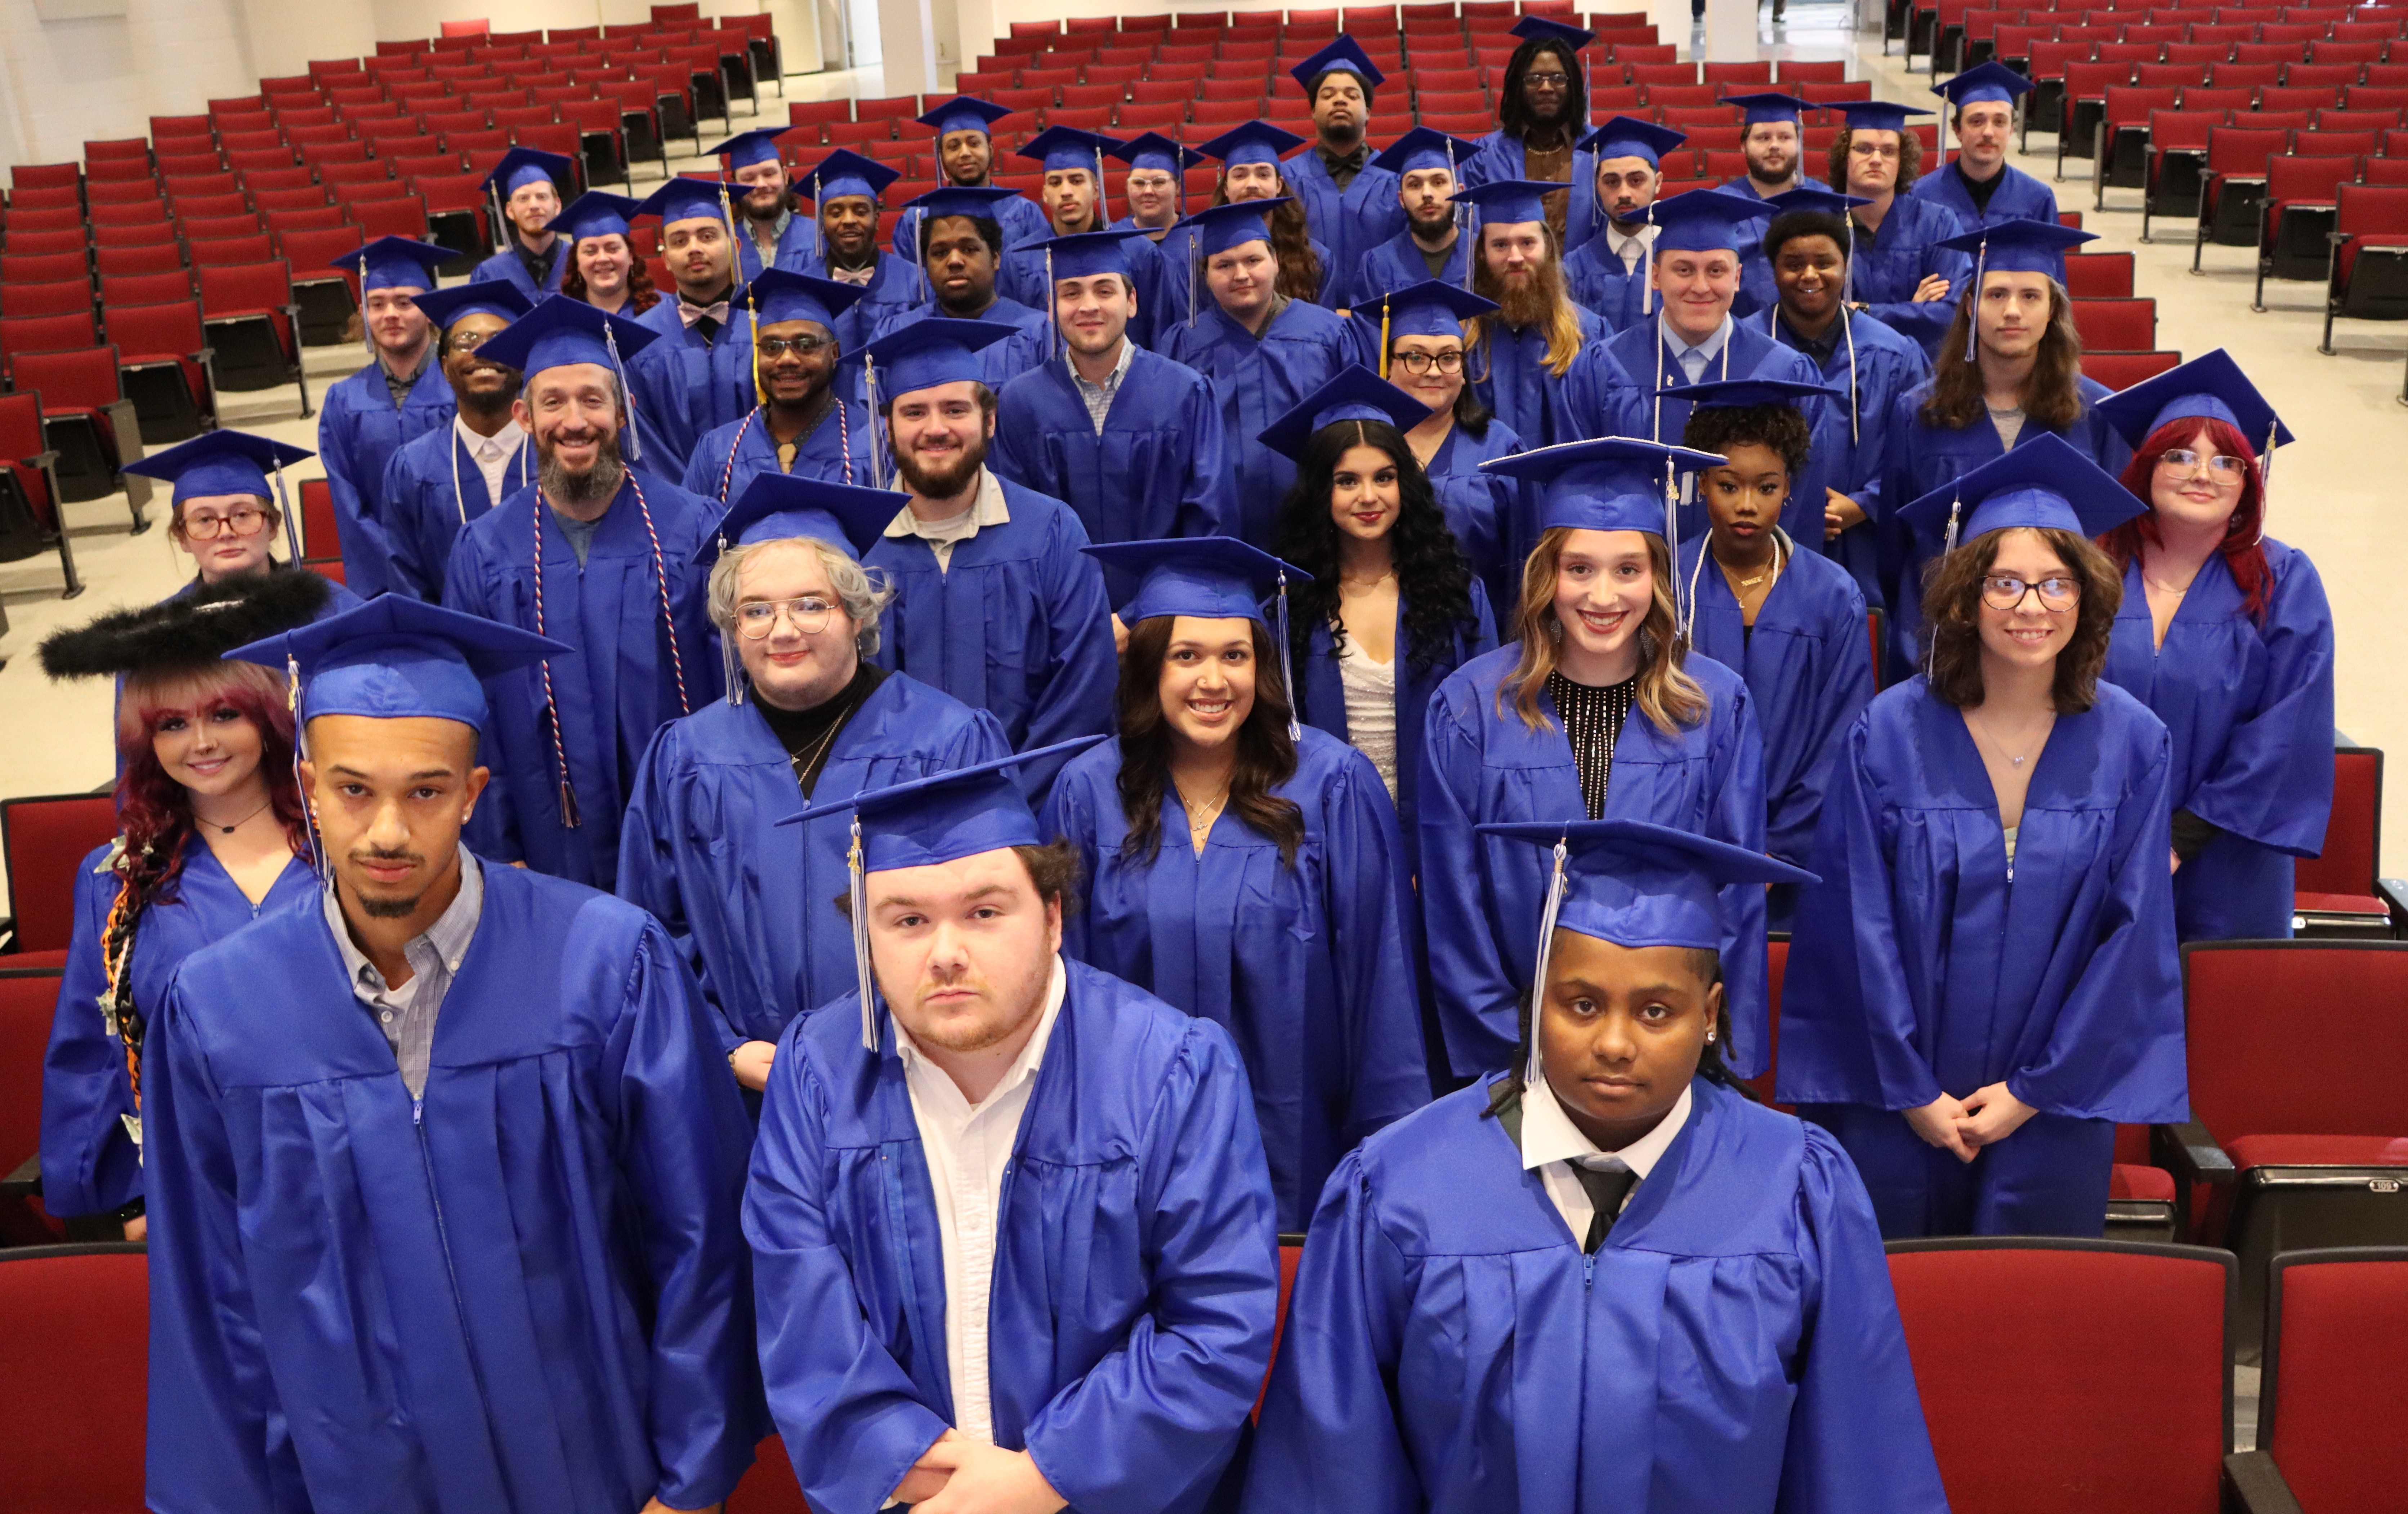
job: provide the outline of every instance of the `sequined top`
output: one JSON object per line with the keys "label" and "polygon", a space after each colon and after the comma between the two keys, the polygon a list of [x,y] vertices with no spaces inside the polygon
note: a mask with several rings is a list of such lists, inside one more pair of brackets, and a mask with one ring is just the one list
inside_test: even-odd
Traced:
{"label": "sequined top", "polygon": [[1558,670],[1549,673],[1546,690],[1555,703],[1573,753],[1588,819],[1602,818],[1609,789],[1612,754],[1620,731],[1635,701],[1636,676],[1612,685],[1598,686],[1575,683]]}

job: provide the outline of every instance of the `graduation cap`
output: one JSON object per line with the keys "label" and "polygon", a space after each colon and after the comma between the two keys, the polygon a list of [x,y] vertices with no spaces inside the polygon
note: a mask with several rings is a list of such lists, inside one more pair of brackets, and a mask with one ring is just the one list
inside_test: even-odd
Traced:
{"label": "graduation cap", "polygon": [[1687,139],[1685,133],[1624,114],[1609,119],[1577,144],[1578,150],[1590,152],[1597,161],[1633,157],[1642,159],[1652,167],[1659,167],[1661,155],[1681,147]]}
{"label": "graduation cap", "polygon": [[1721,103],[1742,110],[1742,128],[1761,123],[1787,123],[1800,126],[1802,112],[1818,108],[1814,103],[1787,94],[1776,92],[1726,94]]}
{"label": "graduation cap", "polygon": [[108,612],[84,625],[54,631],[38,644],[37,653],[44,672],[51,679],[114,676],[161,676],[206,669],[237,647],[308,623],[324,608],[333,592],[330,582],[312,570],[292,570],[231,576],[215,584],[202,584],[154,604]]}
{"label": "graduation cap", "polygon": [[589,363],[611,368],[624,377],[624,363],[657,339],[658,333],[646,326],[578,300],[544,299],[503,331],[489,339],[479,350],[489,359],[521,370],[529,377],[556,367]]}
{"label": "graduation cap", "polygon": [[594,237],[629,234],[631,220],[641,213],[638,201],[629,196],[591,189],[573,201],[551,223],[550,229],[574,241]]}
{"label": "graduation cap", "polygon": [[1288,152],[1305,144],[1304,138],[1264,121],[1254,119],[1199,144],[1197,150],[1206,157],[1218,160],[1228,166],[1252,164],[1277,164]]}
{"label": "graduation cap", "polygon": [[991,136],[993,123],[1015,112],[1011,108],[972,96],[957,95],[915,119],[939,137],[960,131],[973,131]]}
{"label": "graduation cap", "polygon": [[1290,202],[1287,196],[1236,202],[1198,209],[1186,217],[1174,229],[1186,229],[1206,258],[1254,240],[1268,240],[1270,235],[1266,217],[1272,209]]}
{"label": "graduation cap", "polygon": [[2276,449],[2296,440],[2266,398],[2225,349],[2219,348],[2112,396],[2097,404],[2096,410],[2137,450],[2159,428],[2181,420],[2220,420],[2231,425],[2257,447],[2261,463]]}
{"label": "graduation cap", "polygon": [[786,127],[758,127],[732,136],[709,150],[709,153],[721,158],[727,172],[760,164],[779,162],[780,154],[776,140],[795,128],[790,125]]}
{"label": "graduation cap", "polygon": [[1899,512],[1908,522],[1942,541],[1947,551],[1987,532],[2018,527],[2060,529],[2085,537],[2101,536],[2149,507],[2077,449],[2053,434],[2041,433],[2000,456],[1904,505]]}
{"label": "graduation cap", "polygon": [[[1312,575],[1234,537],[1210,536],[1201,538],[1141,541],[1092,544],[1081,550],[1103,565],[1111,600],[1125,625],[1162,616],[1184,615],[1208,619],[1243,618],[1264,626],[1263,600],[1276,599],[1275,641],[1279,649],[1283,687],[1296,688],[1290,672],[1287,586],[1291,580],[1309,583]],[[1298,733],[1299,724],[1292,713],[1289,723],[1291,738]]]}
{"label": "graduation cap", "polygon": [[1482,472],[1536,483],[1544,490],[1539,523],[1541,531],[1560,527],[1602,530],[1636,530],[1667,536],[1672,494],[1670,483],[1676,473],[1721,466],[1728,460],[1718,454],[1639,439],[1605,438],[1563,443],[1482,462]]}
{"label": "graduation cap", "polygon": [[1156,131],[1147,131],[1132,138],[1117,142],[1107,149],[1107,154],[1129,165],[1131,168],[1179,174],[1206,161],[1205,155]]}
{"label": "graduation cap", "polygon": [[[959,381],[985,382],[976,353],[1013,335],[1018,328],[996,322],[933,316],[899,327],[865,345],[856,355],[864,365],[865,386],[873,426],[879,424],[882,391],[888,403],[903,396]],[[883,475],[882,449],[872,446],[873,476]]]}
{"label": "graduation cap", "polygon": [[1740,228],[1744,223],[1772,214],[1768,202],[1718,189],[1691,189],[1651,205],[1651,220],[1660,228],[1652,250],[1656,256],[1668,252],[1736,251],[1745,237]]}
{"label": "graduation cap", "polygon": [[1283,455],[1299,462],[1312,437],[1326,426],[1349,421],[1376,421],[1407,432],[1430,416],[1428,405],[1360,364],[1349,364],[1259,433],[1258,440]]}
{"label": "graduation cap", "polygon": [[1555,932],[1557,929],[1630,948],[1665,946],[1718,950],[1722,940],[1721,889],[1731,886],[1818,883],[1818,876],[1752,850],[1670,828],[1631,819],[1492,822],[1476,827],[1479,833],[1552,849],[1553,866],[1541,920],[1531,990],[1532,1017],[1525,1086],[1535,1087],[1543,1077],[1537,1006],[1542,999]]}
{"label": "graduation cap", "polygon": [[719,521],[711,535],[696,549],[693,560],[696,566],[710,566],[730,546],[809,537],[836,548],[858,563],[911,499],[908,493],[868,488],[772,471],[758,474]]}
{"label": "graduation cap", "polygon": [[438,267],[458,254],[452,249],[396,236],[383,236],[335,260],[327,266],[360,276],[362,295],[372,290],[394,288],[432,291],[439,285]]}
{"label": "graduation cap", "polygon": [[1526,41],[1551,41],[1560,43],[1576,53],[1586,47],[1597,37],[1595,32],[1535,15],[1526,15],[1510,29],[1511,34]]}
{"label": "graduation cap", "polygon": [[[1460,336],[1463,322],[1498,310],[1498,303],[1460,286],[1435,280],[1426,281],[1380,296],[1382,332],[1379,361],[1382,378],[1387,373],[1394,339],[1405,336]],[[1358,310],[1368,307],[1358,301]]]}
{"label": "graduation cap", "polygon": [[952,216],[990,219],[998,219],[1001,205],[1019,196],[1019,191],[996,185],[976,186],[945,185],[920,195],[906,202],[906,208],[928,219]]}
{"label": "graduation cap", "polygon": [[295,512],[292,510],[283,485],[282,468],[316,455],[313,452],[253,434],[222,427],[123,465],[122,471],[171,483],[175,505],[195,497],[240,495],[275,499],[284,522],[289,553],[295,563],[302,557]]}
{"label": "graduation cap", "polygon": [[2021,74],[1996,62],[1985,62],[1979,66],[1960,72],[1944,82],[1931,86],[1930,93],[1943,97],[1958,109],[1975,103],[2013,103],[2014,98],[2029,91],[2033,84]]}
{"label": "graduation cap", "polygon": [[1090,231],[1052,238],[1025,245],[1042,251],[1046,254],[1048,285],[1060,280],[1109,274],[1128,275],[1128,242],[1146,234],[1140,227]]}
{"label": "graduation cap", "polygon": [[840,147],[824,155],[810,170],[795,182],[799,193],[817,203],[837,197],[858,196],[876,200],[901,176],[899,171]]}
{"label": "graduation cap", "polygon": [[[2061,272],[2063,256],[2070,249],[2097,238],[2097,235],[2047,221],[2014,219],[1939,241],[1937,246],[1965,252],[1974,257],[1973,272],[1961,298],[1978,300],[1987,271],[2039,273],[2057,279]],[[1978,333],[1978,323],[1968,322],[1966,361],[1973,361]]]}
{"label": "graduation cap", "polygon": [[1846,398],[1842,392],[1823,384],[1774,379],[1745,378],[1705,382],[1684,387],[1667,387],[1656,391],[1657,397],[1675,397],[1692,402],[1696,408],[1733,409],[1775,406],[1794,407],[1812,397]]}
{"label": "graduation cap", "polygon": [[1486,223],[1520,223],[1544,220],[1542,195],[1568,188],[1564,182],[1519,180],[1498,180],[1457,188],[1455,199],[1477,208]]}
{"label": "graduation cap", "polygon": [[1842,107],[1846,127],[1852,130],[1870,129],[1901,132],[1905,130],[1908,117],[1935,114],[1932,110],[1886,101],[1862,100],[1846,102]]}
{"label": "graduation cap", "polygon": [[679,176],[666,180],[636,207],[635,215],[658,217],[665,228],[673,223],[695,220],[725,221],[729,213],[724,189],[719,180],[695,179]]}
{"label": "graduation cap", "polygon": [[540,183],[556,186],[555,180],[570,172],[572,161],[566,156],[525,147],[511,147],[483,181],[486,190],[506,201],[519,189]]}
{"label": "graduation cap", "polygon": [[864,1049],[875,1054],[880,1048],[881,1030],[870,964],[866,879],[869,873],[943,864],[1008,848],[1046,844],[1012,770],[1022,765],[1072,756],[1107,739],[1092,735],[812,806],[775,821],[776,826],[796,825],[849,811],[853,817],[848,853],[849,900]]}
{"label": "graduation cap", "polygon": [[472,281],[418,296],[414,303],[439,330],[466,316],[479,313],[495,316],[507,322],[515,322],[532,311],[534,302],[516,285],[502,279],[479,282]]}
{"label": "graduation cap", "polygon": [[574,648],[560,642],[404,595],[386,594],[342,613],[248,643],[226,654],[228,657],[285,670],[295,695],[296,721],[302,726],[321,715],[348,714],[378,719],[438,718],[457,721],[483,732],[490,714],[480,679]]}
{"label": "graduation cap", "polygon": [[1331,71],[1353,73],[1360,79],[1367,92],[1383,82],[1385,77],[1352,36],[1342,35],[1292,68],[1289,72],[1309,97],[1312,94],[1317,78]]}
{"label": "graduation cap", "polygon": [[1478,143],[1425,126],[1415,126],[1397,137],[1395,141],[1370,160],[1369,166],[1398,175],[1441,167],[1453,173],[1459,171],[1459,166],[1469,163],[1481,151]]}
{"label": "graduation cap", "polygon": [[1099,134],[1066,126],[1051,126],[1035,136],[1014,156],[1041,164],[1046,171],[1086,169],[1095,174],[1101,184],[1100,159],[1114,144],[1114,140]]}
{"label": "graduation cap", "polygon": [[1852,209],[1872,203],[1869,198],[1809,184],[1804,184],[1766,198],[1762,203],[1771,207],[1778,212],[1811,211],[1844,217]]}
{"label": "graduation cap", "polygon": [[755,328],[794,321],[811,321],[833,329],[838,316],[856,303],[867,292],[866,287],[773,267],[753,277],[747,285],[748,300],[754,312]]}

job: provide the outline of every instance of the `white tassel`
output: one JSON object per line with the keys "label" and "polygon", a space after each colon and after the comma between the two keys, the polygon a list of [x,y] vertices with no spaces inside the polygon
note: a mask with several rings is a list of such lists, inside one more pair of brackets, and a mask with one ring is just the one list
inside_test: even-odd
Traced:
{"label": "white tassel", "polygon": [[866,872],[862,848],[860,822],[857,814],[851,822],[851,841],[848,858],[848,891],[864,1048],[874,1055],[880,1050],[880,1033],[871,965],[867,912]]}
{"label": "white tassel", "polygon": [[1545,988],[1552,950],[1552,937],[1555,929],[1565,889],[1565,867],[1568,851],[1567,842],[1559,838],[1553,850],[1551,877],[1540,924],[1534,973],[1528,996],[1530,1021],[1530,1049],[1524,1078],[1525,1089],[1538,1088],[1542,1082],[1542,1017]]}

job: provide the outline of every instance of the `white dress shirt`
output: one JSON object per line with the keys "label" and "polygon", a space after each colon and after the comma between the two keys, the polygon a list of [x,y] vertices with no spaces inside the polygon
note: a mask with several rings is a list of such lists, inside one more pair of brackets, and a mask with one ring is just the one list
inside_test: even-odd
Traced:
{"label": "white dress shirt", "polygon": [[[1701,341],[1692,346],[1659,314],[1658,321],[1661,340],[1674,355],[1689,383],[1704,382],[1708,367],[1725,353],[1734,329],[1733,319],[1727,313],[1715,330]],[[1732,377],[1726,371],[1714,374],[1717,380]]]}
{"label": "white dress shirt", "polygon": [[507,421],[491,438],[480,436],[456,416],[453,428],[459,443],[466,452],[483,476],[489,506],[498,506],[507,494],[503,479],[528,435],[514,418]]}
{"label": "white dress shirt", "polygon": [[1625,234],[1609,219],[1606,228],[1610,250],[1622,263],[1627,274],[1637,276],[1651,253],[1656,237],[1660,228],[1653,223],[1645,223],[1636,233]]}
{"label": "white dress shirt", "polygon": [[955,1429],[965,1435],[993,1444],[988,1326],[1000,1190],[1011,1161],[1019,1128],[1067,991],[1067,974],[1057,953],[1054,962],[1045,1006],[1030,1039],[984,1102],[972,1106],[947,1073],[927,1059],[907,1032],[897,1037],[909,1092],[930,1177],[939,1228],[946,1289],[946,1346]]}
{"label": "white dress shirt", "polygon": [[1628,1169],[1642,1184],[1687,1120],[1694,1102],[1691,1089],[1684,1086],[1676,1103],[1651,1132],[1615,1152],[1603,1152],[1575,1126],[1543,1079],[1537,1086],[1525,1089],[1522,1101],[1522,1147],[1524,1171],[1538,1169],[1548,1194],[1567,1226],[1575,1246],[1584,1243],[1595,1212],[1587,1192],[1571,1169],[1575,1163],[1595,1170]]}

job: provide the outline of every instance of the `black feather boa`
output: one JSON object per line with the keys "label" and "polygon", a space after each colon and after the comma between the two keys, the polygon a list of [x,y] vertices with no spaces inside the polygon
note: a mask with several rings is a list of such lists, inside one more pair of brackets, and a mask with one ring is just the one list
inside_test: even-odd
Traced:
{"label": "black feather boa", "polygon": [[81,627],[57,631],[37,646],[41,666],[52,680],[119,675],[160,675],[200,669],[239,646],[308,624],[324,608],[332,590],[327,580],[306,569],[273,567],[266,572],[233,578],[150,606],[111,612]]}

